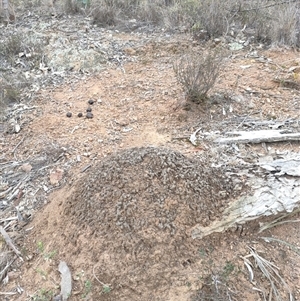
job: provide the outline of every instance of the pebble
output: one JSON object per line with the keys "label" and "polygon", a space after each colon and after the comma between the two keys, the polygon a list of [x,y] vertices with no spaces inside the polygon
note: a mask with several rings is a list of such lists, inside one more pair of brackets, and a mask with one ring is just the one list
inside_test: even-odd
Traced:
{"label": "pebble", "polygon": [[69,112],[65,115],[69,118],[72,117],[72,113],[70,112]]}
{"label": "pebble", "polygon": [[79,114],[76,116],[81,117],[84,115],[82,113],[77,113]]}
{"label": "pebble", "polygon": [[91,119],[93,118],[93,114],[91,112],[87,112],[86,117],[86,118]]}
{"label": "pebble", "polygon": [[91,112],[92,110],[91,106],[90,108],[89,106],[86,110],[86,112]]}
{"label": "pebble", "polygon": [[28,163],[26,163],[21,166],[21,170],[25,172],[30,172],[32,170],[32,166]]}
{"label": "pebble", "polygon": [[91,99],[87,102],[91,105],[95,104],[94,103],[94,100]]}

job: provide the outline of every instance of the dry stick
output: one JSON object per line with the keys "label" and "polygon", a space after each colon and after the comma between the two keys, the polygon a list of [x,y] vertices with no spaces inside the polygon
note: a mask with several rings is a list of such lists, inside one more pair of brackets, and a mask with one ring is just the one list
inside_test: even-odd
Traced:
{"label": "dry stick", "polygon": [[11,239],[8,234],[1,225],[0,227],[0,232],[5,240],[6,242],[16,254],[17,256],[18,254],[19,258],[23,260],[21,256],[21,252],[15,247]]}
{"label": "dry stick", "polygon": [[16,292],[0,292],[0,295],[15,295],[18,293]]}
{"label": "dry stick", "polygon": [[25,137],[23,137],[20,142],[16,145],[12,152],[14,156],[15,160],[17,160],[16,157],[15,153],[17,148],[18,148],[20,144],[24,141]]}
{"label": "dry stick", "polygon": [[0,280],[2,281],[3,276],[6,271],[12,264],[15,260],[14,258],[11,262],[7,263],[5,267],[0,273]]}
{"label": "dry stick", "polygon": [[110,284],[106,284],[99,280],[95,274],[95,265],[93,268],[93,274],[95,279],[104,287],[104,286],[109,287],[110,287]]}
{"label": "dry stick", "polygon": [[13,188],[14,187],[9,187],[8,189],[0,193],[0,199],[5,197]]}
{"label": "dry stick", "polygon": [[83,173],[84,172],[92,166],[93,165],[89,164],[87,165],[81,169],[81,173]]}

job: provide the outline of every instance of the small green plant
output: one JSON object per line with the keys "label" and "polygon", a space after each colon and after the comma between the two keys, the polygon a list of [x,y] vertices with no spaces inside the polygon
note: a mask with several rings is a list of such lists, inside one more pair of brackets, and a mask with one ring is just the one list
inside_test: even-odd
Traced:
{"label": "small green plant", "polygon": [[37,248],[39,252],[39,253],[43,253],[44,251],[44,245],[42,241],[38,241],[37,244]]}
{"label": "small green plant", "polygon": [[57,253],[57,251],[55,250],[53,251],[52,251],[48,253],[44,254],[45,261],[46,260],[48,260],[53,258]]}
{"label": "small green plant", "polygon": [[201,103],[205,102],[208,98],[208,93],[214,86],[222,68],[224,65],[223,60],[224,56],[220,50],[213,49],[202,53],[193,51],[180,57],[173,65],[174,70],[177,77],[178,82],[182,85],[185,91],[187,100],[197,103]]}
{"label": "small green plant", "polygon": [[198,249],[200,250],[198,251],[201,258],[203,258],[207,257],[208,254],[207,253],[205,249],[201,248],[202,249]]}
{"label": "small green plant", "polygon": [[47,260],[52,259],[57,253],[57,251],[56,250],[52,251],[46,253],[45,250],[44,243],[42,241],[38,241],[37,244],[37,249],[39,253],[43,255],[44,259]]}
{"label": "small green plant", "polygon": [[223,273],[222,274],[223,278],[225,278],[225,279],[233,272],[235,268],[234,264],[230,261],[226,261],[226,263],[223,269]]}
{"label": "small green plant", "polygon": [[40,274],[45,281],[47,279],[47,275],[46,272],[39,268],[38,269],[37,267],[36,272]]}
{"label": "small green plant", "polygon": [[49,301],[53,300],[53,295],[54,295],[52,291],[50,290],[42,289],[40,290],[33,295],[35,296],[32,296],[30,300],[35,301]]}
{"label": "small green plant", "polygon": [[89,293],[91,292],[92,288],[92,282],[90,280],[86,280],[85,284],[84,285],[84,290],[82,296],[82,298],[86,298]]}
{"label": "small green plant", "polygon": [[187,281],[186,284],[186,285],[189,289],[192,285],[191,282]]}
{"label": "small green plant", "polygon": [[102,292],[105,294],[107,294],[111,292],[111,289],[109,285],[104,284],[102,288]]}

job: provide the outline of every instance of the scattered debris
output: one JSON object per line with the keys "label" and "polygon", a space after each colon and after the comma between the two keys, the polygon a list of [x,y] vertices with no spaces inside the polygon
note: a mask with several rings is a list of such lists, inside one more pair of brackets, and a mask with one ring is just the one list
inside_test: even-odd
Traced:
{"label": "scattered debris", "polygon": [[[291,301],[295,300],[293,296],[292,292],[290,288],[279,273],[279,269],[276,265],[259,255],[253,247],[248,247],[250,251],[250,254],[241,258],[244,260],[244,263],[248,270],[250,275],[250,281],[253,282],[254,278],[253,265],[248,258],[253,258],[255,262],[255,267],[258,267],[259,269],[269,282],[271,287],[269,292],[264,292],[263,295],[265,296],[269,295],[269,296],[274,296],[274,300],[279,301],[284,300],[282,295],[279,289],[279,285],[283,287],[284,291],[288,292],[289,296],[289,300]],[[273,299],[270,297],[269,300]],[[260,289],[257,290],[261,291]]]}

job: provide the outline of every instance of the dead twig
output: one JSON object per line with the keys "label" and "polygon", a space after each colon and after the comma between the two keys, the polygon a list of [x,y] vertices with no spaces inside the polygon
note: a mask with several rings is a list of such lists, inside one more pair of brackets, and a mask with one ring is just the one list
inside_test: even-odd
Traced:
{"label": "dead twig", "polygon": [[6,242],[15,253],[15,254],[20,257],[19,258],[23,260],[21,256],[22,255],[20,251],[15,247],[11,239],[8,234],[1,225],[0,228],[0,232],[3,237],[4,238]]}
{"label": "dead twig", "polygon": [[276,242],[283,244],[287,246],[297,254],[300,255],[300,249],[298,248],[294,245],[282,240],[276,238],[268,237],[261,237],[264,241],[269,242],[275,241]]}
{"label": "dead twig", "polygon": [[81,173],[83,173],[84,172],[92,166],[93,165],[89,164],[85,166],[81,169]]}
{"label": "dead twig", "polygon": [[111,288],[110,284],[106,284],[99,280],[95,274],[95,265],[93,268],[93,275],[96,280],[102,285],[104,291],[105,290],[109,290],[110,292]]}
{"label": "dead twig", "polygon": [[12,153],[14,156],[15,160],[17,160],[16,155],[15,153],[17,149],[21,144],[24,140],[25,138],[24,136],[20,141],[15,147],[12,152]]}
{"label": "dead twig", "polygon": [[15,295],[18,293],[16,292],[0,292],[0,295]]}
{"label": "dead twig", "polygon": [[4,268],[0,273],[0,281],[2,281],[4,274],[6,271],[12,264],[15,260],[14,258],[13,260],[6,264],[6,266]]}

